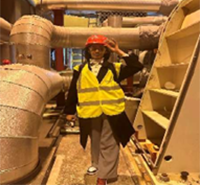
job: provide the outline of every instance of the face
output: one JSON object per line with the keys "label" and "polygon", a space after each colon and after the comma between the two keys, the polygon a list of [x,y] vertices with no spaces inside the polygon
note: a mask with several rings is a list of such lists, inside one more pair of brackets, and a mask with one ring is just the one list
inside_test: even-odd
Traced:
{"label": "face", "polygon": [[94,44],[90,46],[88,52],[89,50],[90,56],[91,54],[92,59],[102,59],[105,53],[106,53],[106,49],[105,46],[104,46],[100,44]]}

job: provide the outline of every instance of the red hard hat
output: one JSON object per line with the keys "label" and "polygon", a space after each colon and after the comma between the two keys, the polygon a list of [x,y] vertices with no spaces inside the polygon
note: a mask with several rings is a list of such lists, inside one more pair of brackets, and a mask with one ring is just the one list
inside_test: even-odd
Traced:
{"label": "red hard hat", "polygon": [[11,64],[11,61],[9,59],[5,59],[3,60],[2,61],[3,66],[4,65]]}
{"label": "red hard hat", "polygon": [[86,47],[91,44],[103,44],[104,46],[106,39],[107,41],[107,37],[100,35],[94,35],[90,36],[87,40],[85,45]]}

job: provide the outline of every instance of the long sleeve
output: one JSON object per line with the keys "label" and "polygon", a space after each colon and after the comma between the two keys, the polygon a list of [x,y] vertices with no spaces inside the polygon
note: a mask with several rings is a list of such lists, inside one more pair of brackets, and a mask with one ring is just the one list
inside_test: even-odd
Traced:
{"label": "long sleeve", "polygon": [[79,72],[78,72],[74,70],[73,75],[73,76],[70,86],[66,102],[65,101],[65,106],[64,113],[67,114],[75,114],[76,112],[76,105],[78,101],[77,94],[76,84],[79,76]]}
{"label": "long sleeve", "polygon": [[119,76],[118,80],[119,82],[135,74],[141,70],[143,69],[143,65],[138,61],[138,56],[134,54],[133,54],[128,57],[123,57],[123,58],[125,61],[126,65],[122,65],[121,67]]}

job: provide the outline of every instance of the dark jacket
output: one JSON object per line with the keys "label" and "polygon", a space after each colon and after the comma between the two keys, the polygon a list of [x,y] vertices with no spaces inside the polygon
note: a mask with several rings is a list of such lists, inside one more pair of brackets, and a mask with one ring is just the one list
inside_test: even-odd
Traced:
{"label": "dark jacket", "polygon": [[[123,57],[126,63],[126,65],[122,65],[121,68],[119,76],[117,77],[115,69],[113,64],[108,62],[109,61],[104,61],[97,76],[97,78],[99,82],[100,83],[106,74],[109,68],[112,71],[114,75],[114,80],[118,83],[119,83],[123,80],[131,76],[139,71],[143,68],[143,65],[138,61],[138,57],[136,55],[132,55],[128,57]],[[132,134],[135,132],[132,126],[124,111],[121,114],[113,116],[109,116],[107,115],[109,122],[114,134],[122,145],[125,146],[129,140]],[[80,72],[74,71],[73,76],[69,90],[64,111],[64,113],[68,114],[72,114],[72,115],[76,113],[76,105],[78,102],[76,85]],[[80,118],[79,117],[80,135],[80,142],[84,149],[85,148],[87,141],[88,136],[90,132],[90,122],[91,118],[86,119]]]}

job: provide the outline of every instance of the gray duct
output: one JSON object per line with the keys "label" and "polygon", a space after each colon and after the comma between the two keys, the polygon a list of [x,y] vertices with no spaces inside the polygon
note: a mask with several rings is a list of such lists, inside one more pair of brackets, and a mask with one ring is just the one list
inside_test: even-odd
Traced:
{"label": "gray duct", "polygon": [[0,178],[2,184],[17,180],[29,174],[36,166],[38,162],[38,129],[41,122],[41,116],[43,113],[46,103],[53,97],[60,92],[63,87],[63,78],[56,72],[45,70],[35,66],[16,64],[12,64],[14,65],[2,66],[0,68],[0,125],[0,143],[1,149],[0,162]]}
{"label": "gray duct", "polygon": [[8,22],[2,18],[0,16],[0,34],[1,32],[0,37],[0,44],[6,43],[9,42],[9,37],[12,25]]}
{"label": "gray duct", "polygon": [[41,0],[43,1],[37,3],[36,6],[40,8],[44,11],[45,10],[61,9],[76,10],[87,10],[108,11],[145,11],[156,12],[161,13],[165,15],[169,15],[169,14],[174,7],[179,3],[179,0],[122,0],[92,0],[94,1],[88,0]]}

